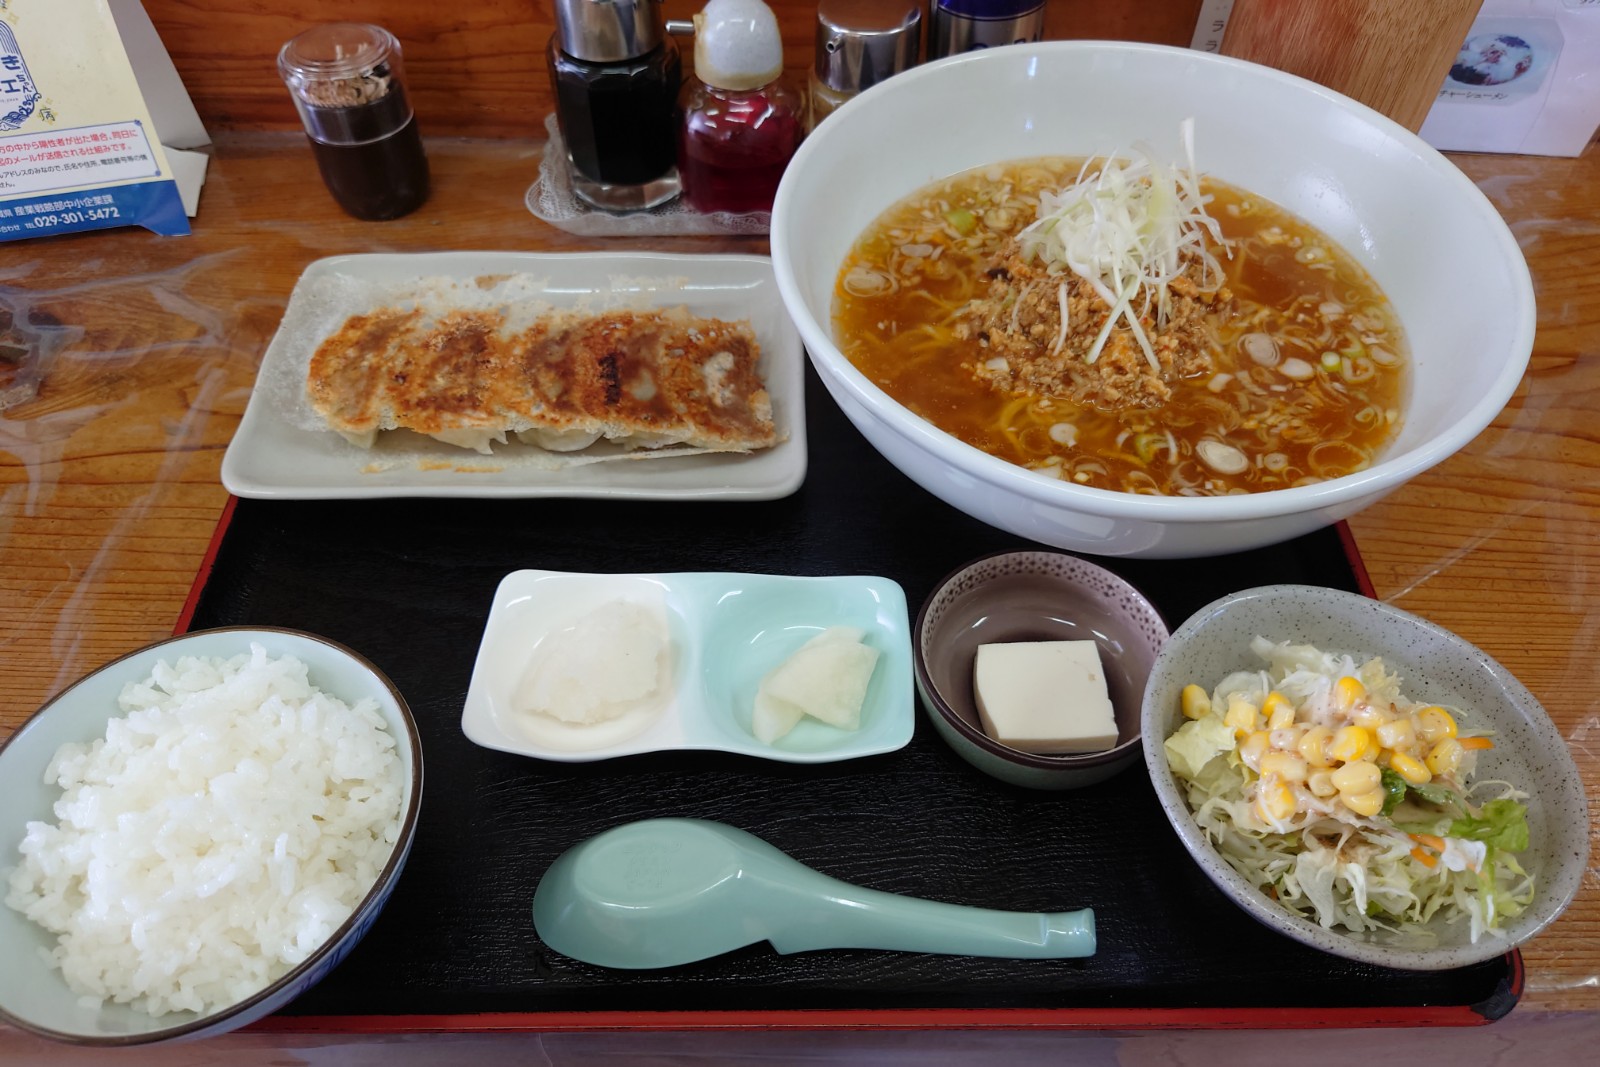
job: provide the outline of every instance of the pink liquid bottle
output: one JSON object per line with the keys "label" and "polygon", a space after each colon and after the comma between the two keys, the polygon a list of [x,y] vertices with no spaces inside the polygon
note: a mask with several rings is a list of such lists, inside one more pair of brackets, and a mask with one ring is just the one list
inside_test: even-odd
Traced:
{"label": "pink liquid bottle", "polygon": [[695,18],[694,78],[687,80],[680,95],[678,162],[683,198],[695,211],[744,213],[770,211],[781,176],[805,133],[803,97],[782,78],[783,56],[776,18],[761,0],[711,0]]}

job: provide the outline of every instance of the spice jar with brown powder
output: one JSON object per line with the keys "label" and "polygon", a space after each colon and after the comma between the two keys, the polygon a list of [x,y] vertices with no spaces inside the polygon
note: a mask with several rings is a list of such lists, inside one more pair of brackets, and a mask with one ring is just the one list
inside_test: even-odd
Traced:
{"label": "spice jar with brown powder", "polygon": [[429,192],[429,171],[405,81],[399,42],[386,29],[369,24],[333,23],[309,29],[284,45],[278,57],[278,68],[299,113],[325,183],[338,204],[353,218],[384,221],[408,214],[426,202]]}

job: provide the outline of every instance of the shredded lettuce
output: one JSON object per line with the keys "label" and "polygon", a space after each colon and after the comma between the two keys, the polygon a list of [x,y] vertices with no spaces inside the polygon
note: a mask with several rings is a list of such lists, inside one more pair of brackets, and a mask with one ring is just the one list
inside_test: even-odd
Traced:
{"label": "shredded lettuce", "polygon": [[1438,778],[1416,786],[1388,767],[1382,768],[1383,809],[1363,818],[1335,798],[1320,798],[1301,788],[1293,816],[1269,822],[1253,799],[1259,776],[1241,755],[1241,733],[1223,720],[1231,700],[1244,699],[1259,707],[1274,690],[1295,703],[1299,722],[1336,728],[1344,721],[1336,693],[1341,677],[1359,678],[1373,706],[1397,709],[1420,707],[1403,696],[1400,677],[1378,658],[1358,662],[1350,656],[1258,637],[1250,645],[1266,667],[1232,673],[1212,690],[1210,713],[1185,723],[1164,741],[1167,760],[1183,786],[1197,825],[1234,869],[1290,910],[1328,927],[1359,932],[1385,929],[1424,943],[1431,935],[1419,927],[1433,918],[1469,924],[1472,940],[1499,933],[1504,920],[1520,913],[1533,898],[1533,879],[1514,858],[1530,844],[1525,795],[1500,782],[1501,795],[1480,802],[1472,796],[1492,783],[1464,786],[1470,763],[1452,780]]}
{"label": "shredded lettuce", "polygon": [[1236,747],[1234,731],[1215,715],[1209,715],[1201,719],[1188,722],[1165,741],[1164,747],[1170,762],[1178,774],[1190,780],[1199,778],[1206,765],[1217,756]]}

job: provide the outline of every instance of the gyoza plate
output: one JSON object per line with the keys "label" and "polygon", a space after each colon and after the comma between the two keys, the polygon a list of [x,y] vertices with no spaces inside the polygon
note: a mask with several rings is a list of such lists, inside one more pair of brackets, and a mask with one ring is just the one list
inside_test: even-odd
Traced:
{"label": "gyoza plate", "polygon": [[[910,630],[905,595],[897,583],[881,577],[800,577],[729,573],[594,574],[525,570],[506,575],[496,591],[464,706],[461,728],[470,740],[485,747],[561,762],[583,762],[662,750],[718,750],[795,763],[829,762],[898,750],[910,741],[914,727]],[[672,642],[671,694],[659,714],[643,732],[594,748],[555,747],[546,741],[553,719],[528,723],[530,714],[514,707],[513,695],[539,641],[612,600],[634,602],[664,617]],[[753,703],[760,681],[809,639],[830,626],[861,627],[866,643],[880,652],[866,695],[859,730],[844,730],[807,717],[772,745],[756,740],[751,728]],[[594,727],[570,727],[572,739]]]}
{"label": "gyoza plate", "polygon": [[[296,285],[279,328],[262,361],[255,389],[222,464],[222,484],[237,496],[288,499],[419,497],[617,497],[641,499],[776,499],[796,491],[805,476],[804,361],[798,334],[780,300],[769,258],[757,256],[611,253],[551,254],[496,252],[350,255],[321,259],[308,266]],[[772,400],[775,425],[785,439],[772,448],[745,454],[728,453],[595,463],[556,470],[543,469],[538,451],[512,442],[486,456],[403,431],[382,434],[372,449],[361,449],[331,432],[307,428],[302,406],[303,374],[296,372],[318,343],[347,317],[373,308],[330,306],[325,295],[356,283],[384,286],[427,278],[470,279],[511,274],[542,280],[540,298],[555,308],[658,308],[683,306],[696,316],[749,320],[762,350],[760,369]]]}

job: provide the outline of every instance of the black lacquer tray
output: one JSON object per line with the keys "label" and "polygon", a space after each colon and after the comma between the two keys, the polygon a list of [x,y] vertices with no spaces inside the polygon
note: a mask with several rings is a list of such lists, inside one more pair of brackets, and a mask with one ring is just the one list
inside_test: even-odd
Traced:
{"label": "black lacquer tray", "polygon": [[[1522,992],[1517,953],[1461,970],[1420,974],[1384,970],[1320,954],[1258,926],[1213,887],[1180,847],[1138,763],[1101,786],[1053,795],[1004,786],[969,767],[943,744],[919,712],[914,741],[899,753],[819,766],[797,766],[726,754],[646,755],[579,765],[541,762],[475,747],[460,732],[461,709],[493,591],[504,573],[521,568],[629,572],[725,570],[812,575],[875,573],[900,582],[914,611],[940,578],[973,556],[1031,544],[968,518],[924,492],[876,455],[811,377],[808,383],[810,473],[800,492],[782,501],[728,504],[546,500],[317,502],[238,500],[229,510],[179,629],[239,624],[295,626],[351,645],[388,674],[408,699],[422,731],[427,781],[411,859],[389,904],[364,941],[329,977],[265,1025],[278,1028],[363,1030],[628,1027],[1249,1026],[1471,1024],[1503,1016]],[[860,951],[778,955],[764,944],[691,966],[653,972],[613,972],[549,952],[534,934],[529,909],[537,879],[560,851],[613,825],[655,815],[719,819],[760,835],[822,872],[876,889],[992,908],[1047,911],[1094,907],[1100,951],[1088,961],[1012,961]],[[1276,547],[1201,561],[1102,561],[1149,595],[1173,627],[1215,596],[1253,585],[1296,581],[1366,592],[1360,565],[1342,528],[1332,527]]]}

